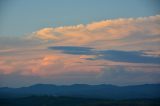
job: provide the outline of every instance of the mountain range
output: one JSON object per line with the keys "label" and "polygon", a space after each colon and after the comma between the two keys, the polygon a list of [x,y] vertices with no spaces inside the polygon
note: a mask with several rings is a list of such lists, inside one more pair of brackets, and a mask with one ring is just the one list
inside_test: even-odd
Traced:
{"label": "mountain range", "polygon": [[107,84],[95,85],[80,84],[66,85],[61,85],[43,84],[37,84],[27,87],[16,88],[2,87],[0,89],[0,98],[4,98],[21,97],[25,97],[34,95],[37,96],[41,96],[45,95],[59,97],[59,96],[74,97],[92,98],[109,99],[139,99],[143,98],[148,99],[156,98],[160,98],[160,84],[148,84],[140,85],[124,86],[106,85]]}

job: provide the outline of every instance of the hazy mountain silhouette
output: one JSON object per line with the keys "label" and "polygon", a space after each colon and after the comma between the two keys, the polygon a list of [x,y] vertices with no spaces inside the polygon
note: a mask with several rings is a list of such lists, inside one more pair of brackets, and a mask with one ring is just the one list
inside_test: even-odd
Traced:
{"label": "hazy mountain silhouette", "polygon": [[91,85],[83,84],[65,85],[61,86],[48,84],[37,84],[36,85],[28,86],[30,87],[12,88],[4,87],[0,88],[0,96],[1,98],[16,97],[24,97],[33,95],[40,96],[44,95],[57,96],[77,97],[92,98],[96,98],[121,99],[126,99],[145,98],[160,98],[160,84],[149,84],[130,86],[119,86],[100,84],[102,85]]}

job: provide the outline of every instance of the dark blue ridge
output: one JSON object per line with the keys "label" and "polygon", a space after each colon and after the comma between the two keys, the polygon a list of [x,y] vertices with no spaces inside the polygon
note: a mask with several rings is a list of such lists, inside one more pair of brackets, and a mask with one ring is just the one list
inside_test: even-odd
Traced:
{"label": "dark blue ridge", "polygon": [[160,84],[146,84],[142,85],[126,86],[119,86],[102,84],[98,85],[77,84],[69,85],[60,85],[42,84],[38,84],[30,86],[29,87],[13,88],[4,87],[0,88],[0,98],[17,97],[24,97],[34,95],[40,96],[39,95],[59,96],[80,97],[91,98],[93,98],[118,99],[128,99],[147,98],[160,98]]}

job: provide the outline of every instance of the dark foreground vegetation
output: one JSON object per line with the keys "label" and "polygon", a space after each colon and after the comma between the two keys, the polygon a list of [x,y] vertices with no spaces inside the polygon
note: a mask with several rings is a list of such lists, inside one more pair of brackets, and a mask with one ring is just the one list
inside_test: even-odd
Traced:
{"label": "dark foreground vegetation", "polygon": [[119,100],[101,99],[93,99],[81,98],[67,97],[63,97],[45,96],[28,96],[30,97],[13,98],[1,98],[0,101],[0,106],[160,106],[160,99],[137,99]]}

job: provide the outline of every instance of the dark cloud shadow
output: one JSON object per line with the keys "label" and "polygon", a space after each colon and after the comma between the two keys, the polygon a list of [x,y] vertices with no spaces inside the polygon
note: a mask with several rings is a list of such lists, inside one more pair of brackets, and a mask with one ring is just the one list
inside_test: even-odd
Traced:
{"label": "dark cloud shadow", "polygon": [[49,49],[53,50],[57,50],[63,52],[61,53],[76,55],[94,55],[97,57],[88,59],[91,60],[109,60],[118,62],[122,62],[139,63],[147,63],[156,64],[160,64],[160,57],[151,56],[147,56],[144,52],[145,51],[130,51],[114,50],[97,50],[93,48],[88,47],[72,46],[52,46],[54,47],[49,47]]}
{"label": "dark cloud shadow", "polygon": [[121,62],[125,62],[138,63],[147,63],[160,64],[160,57],[149,56],[145,55],[146,54],[142,52],[144,51],[127,51],[111,50],[102,50],[104,51],[99,51],[100,56],[99,54],[96,58],[99,59],[103,59],[115,61]]}
{"label": "dark cloud shadow", "polygon": [[53,50],[57,50],[61,51],[66,54],[80,55],[92,55],[94,53],[93,48],[87,47],[73,46],[52,46],[54,47],[49,47],[49,49]]}

